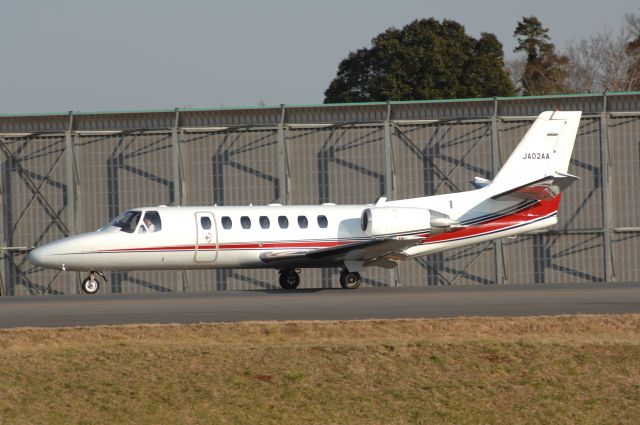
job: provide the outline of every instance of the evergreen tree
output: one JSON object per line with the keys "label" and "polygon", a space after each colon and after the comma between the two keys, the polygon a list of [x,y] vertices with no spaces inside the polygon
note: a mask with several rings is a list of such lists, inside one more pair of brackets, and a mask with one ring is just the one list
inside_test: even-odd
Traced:
{"label": "evergreen tree", "polygon": [[533,16],[529,17],[523,17],[522,21],[518,22],[514,35],[519,43],[513,52],[525,52],[527,56],[527,61],[521,81],[524,95],[538,95],[564,93],[568,92],[566,81],[567,73],[568,58],[556,54],[554,45],[548,35],[548,28],[544,28],[538,17]]}
{"label": "evergreen tree", "polygon": [[504,59],[502,45],[493,34],[485,33],[477,40],[466,34],[463,26],[456,22],[446,19],[441,22],[432,18],[413,21],[401,29],[390,28],[373,39],[371,48],[364,48],[351,53],[340,63],[337,75],[325,92],[325,103],[369,101],[434,99],[503,96],[513,95],[514,89],[504,68]]}

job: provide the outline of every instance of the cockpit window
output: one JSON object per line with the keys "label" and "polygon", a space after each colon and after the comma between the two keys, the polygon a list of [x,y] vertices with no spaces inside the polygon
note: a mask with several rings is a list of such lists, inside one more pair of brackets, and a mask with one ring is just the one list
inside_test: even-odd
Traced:
{"label": "cockpit window", "polygon": [[133,210],[131,211],[127,211],[123,213],[112,221],[105,227],[110,226],[114,226],[120,228],[120,230],[128,233],[132,233],[134,232],[142,214],[142,212]]}
{"label": "cockpit window", "polygon": [[147,211],[144,216],[143,223],[146,228],[147,232],[152,233],[157,232],[161,230],[161,221],[159,213],[156,211]]}

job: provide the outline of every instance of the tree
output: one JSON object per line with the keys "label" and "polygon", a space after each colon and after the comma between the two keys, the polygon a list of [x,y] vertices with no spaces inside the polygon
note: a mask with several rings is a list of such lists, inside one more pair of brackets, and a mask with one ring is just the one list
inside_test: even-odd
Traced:
{"label": "tree", "polygon": [[438,21],[432,18],[413,21],[401,29],[390,28],[373,39],[371,48],[363,48],[349,54],[339,65],[337,75],[325,92],[325,103],[371,101],[404,100],[505,96],[514,94],[514,89],[505,70],[502,45],[493,34],[485,33],[477,40],[467,35],[462,24],[449,20]]}
{"label": "tree", "polygon": [[566,84],[567,66],[569,59],[565,56],[560,56],[555,53],[555,47],[547,34],[549,28],[544,28],[537,17],[533,16],[524,18],[518,23],[513,36],[517,38],[518,44],[513,52],[526,52],[527,60],[521,81],[524,95],[536,95],[560,93],[564,93],[568,91]]}
{"label": "tree", "polygon": [[524,90],[522,85],[522,81],[527,62],[527,58],[521,57],[523,58],[516,58],[505,61],[505,68],[509,76],[510,80],[512,84],[515,88],[517,94],[522,94]]}
{"label": "tree", "polygon": [[586,39],[571,42],[567,50],[567,55],[570,61],[567,77],[567,85],[574,92],[583,92],[627,91],[640,89],[640,18],[633,15],[627,15],[625,24],[616,35],[609,31],[598,33]]}
{"label": "tree", "polygon": [[482,33],[480,38],[475,45],[471,59],[468,63],[467,73],[473,83],[468,88],[468,94],[464,97],[481,97],[504,96],[510,96],[515,94],[515,89],[509,78],[504,61],[503,47],[495,35],[491,33]]}
{"label": "tree", "polygon": [[626,25],[630,38],[625,50],[629,58],[629,67],[627,73],[627,90],[640,90],[640,16],[633,14],[626,14]]}

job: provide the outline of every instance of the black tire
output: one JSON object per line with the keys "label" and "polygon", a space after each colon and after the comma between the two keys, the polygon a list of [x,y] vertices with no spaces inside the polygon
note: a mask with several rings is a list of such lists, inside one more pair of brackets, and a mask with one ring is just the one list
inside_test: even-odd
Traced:
{"label": "black tire", "polygon": [[357,272],[342,272],[340,276],[340,285],[345,289],[356,289],[360,286],[361,280],[361,275]]}
{"label": "black tire", "polygon": [[83,280],[81,287],[82,290],[85,294],[92,295],[98,292],[100,285],[98,281],[95,277],[90,276]]}
{"label": "black tire", "polygon": [[300,281],[300,277],[298,273],[292,269],[284,270],[280,271],[279,283],[282,288],[286,290],[292,290],[296,289],[299,285]]}

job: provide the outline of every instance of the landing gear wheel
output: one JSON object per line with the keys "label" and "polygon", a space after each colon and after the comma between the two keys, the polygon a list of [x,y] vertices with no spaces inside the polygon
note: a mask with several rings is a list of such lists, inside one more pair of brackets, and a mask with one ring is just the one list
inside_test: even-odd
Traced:
{"label": "landing gear wheel", "polygon": [[355,289],[359,287],[361,282],[361,278],[359,272],[349,272],[345,270],[341,273],[340,278],[340,283],[343,289]]}
{"label": "landing gear wheel", "polygon": [[85,294],[92,295],[98,292],[100,286],[98,280],[92,275],[90,275],[90,276],[83,280],[81,287],[82,290]]}
{"label": "landing gear wheel", "polygon": [[106,276],[102,272],[90,271],[88,277],[84,279],[81,285],[81,289],[85,294],[92,295],[98,292],[100,285],[99,281],[96,277],[96,274],[102,278],[106,283],[107,281]]}
{"label": "landing gear wheel", "polygon": [[300,282],[300,277],[298,272],[294,269],[285,269],[280,271],[279,282],[281,287],[286,290],[292,290],[297,288]]}

